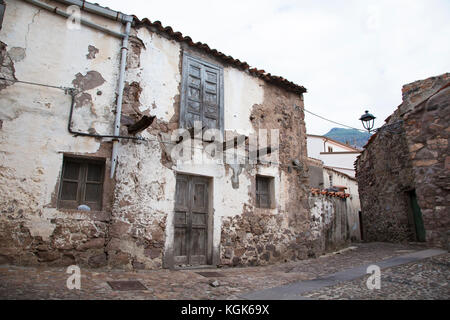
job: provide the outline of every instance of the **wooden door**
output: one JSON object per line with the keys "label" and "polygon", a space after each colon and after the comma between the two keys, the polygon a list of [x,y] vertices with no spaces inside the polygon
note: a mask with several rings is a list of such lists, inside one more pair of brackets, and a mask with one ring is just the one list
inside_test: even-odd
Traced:
{"label": "wooden door", "polygon": [[176,199],[174,223],[174,261],[177,266],[183,265],[187,266],[194,265],[203,265],[207,264],[208,232],[208,214],[209,210],[208,199],[208,179],[202,177],[183,175],[177,175],[175,200]]}

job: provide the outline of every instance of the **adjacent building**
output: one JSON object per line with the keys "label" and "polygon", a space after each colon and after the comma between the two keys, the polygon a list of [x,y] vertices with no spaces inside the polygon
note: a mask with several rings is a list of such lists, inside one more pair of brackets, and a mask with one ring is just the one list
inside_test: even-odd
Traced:
{"label": "adjacent building", "polygon": [[330,138],[323,136],[307,134],[309,177],[311,189],[310,206],[312,213],[312,225],[316,235],[320,239],[322,247],[328,251],[343,247],[353,241],[359,241],[363,239],[360,226],[361,222],[360,202],[357,182],[355,176],[354,162],[359,154],[360,150]]}
{"label": "adjacent building", "polygon": [[362,210],[363,231],[365,239],[369,241],[385,241],[390,242],[413,241],[425,242],[429,245],[447,248],[450,225],[450,150],[449,142],[450,128],[450,73],[404,85],[402,90],[403,102],[370,139],[356,162],[358,184]]}
{"label": "adjacent building", "polygon": [[308,157],[315,159],[321,160],[324,164],[326,166],[355,178],[355,172],[354,163],[361,150],[355,148],[347,144],[342,143],[333,139],[323,136],[307,134],[307,139]]}

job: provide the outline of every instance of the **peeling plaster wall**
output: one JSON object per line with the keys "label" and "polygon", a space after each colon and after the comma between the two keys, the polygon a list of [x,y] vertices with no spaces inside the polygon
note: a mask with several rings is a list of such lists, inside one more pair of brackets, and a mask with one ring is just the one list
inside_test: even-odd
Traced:
{"label": "peeling plaster wall", "polygon": [[347,199],[343,199],[321,195],[312,195],[310,198],[310,204],[312,220],[311,227],[313,238],[320,243],[321,250],[325,252],[329,252],[343,247],[349,244],[351,240],[351,232],[349,210],[349,204]]}
{"label": "peeling plaster wall", "polygon": [[[110,264],[127,268],[155,268],[168,265],[166,260],[171,254],[174,240],[173,223],[176,174],[180,173],[210,177],[211,208],[213,212],[212,239],[213,264],[236,265],[261,264],[304,257],[314,251],[307,248],[307,235],[297,235],[309,231],[309,213],[305,190],[298,189],[299,196],[303,196],[303,207],[298,208],[297,196],[291,195],[305,177],[305,173],[294,170],[287,172],[287,168],[259,166],[245,166],[239,176],[238,188],[234,188],[231,181],[233,172],[229,165],[180,163],[173,163],[167,156],[171,147],[160,141],[174,129],[178,128],[178,121],[182,55],[185,50],[206,60],[224,67],[225,131],[248,135],[257,132],[258,128],[278,129],[284,126],[283,130],[296,132],[295,138],[289,136],[281,142],[287,151],[293,143],[298,147],[292,148],[293,154],[284,158],[283,163],[291,163],[293,159],[306,160],[306,141],[299,143],[305,136],[302,108],[303,102],[301,97],[287,93],[243,72],[227,66],[218,61],[168,39],[152,30],[143,27],[133,31],[133,42],[127,66],[127,82],[135,87],[134,93],[126,97],[124,104],[134,108],[125,108],[123,114],[127,118],[137,118],[143,115],[156,115],[155,122],[141,135],[154,141],[140,144],[121,143],[119,164],[116,176],[116,188],[112,221],[112,229],[118,223],[122,232],[111,234],[112,240],[107,248]],[[259,209],[254,207],[256,173],[274,177],[276,206],[272,209]],[[263,236],[247,231],[247,243],[243,248],[233,234],[247,224],[246,219],[257,219],[264,223],[270,220],[269,227]],[[275,238],[284,239],[274,255],[271,247],[265,248]],[[295,113],[300,126],[292,130],[291,113]],[[246,258],[255,253],[257,243],[261,248],[261,258]],[[296,215],[303,217],[301,227],[296,226]],[[230,258],[228,244],[236,248],[237,257],[233,251]],[[154,185],[158,185],[158,196],[152,195]],[[142,230],[143,239],[133,230]],[[120,244],[124,242],[136,245],[126,247]],[[123,121],[122,131],[126,133]],[[150,147],[153,152],[146,152]]]}
{"label": "peeling plaster wall", "polygon": [[127,82],[138,81],[142,90],[139,101],[140,105],[139,111],[143,113],[148,112],[149,114],[157,116],[158,119],[168,123],[175,113],[174,106],[176,100],[176,96],[180,94],[179,89],[179,85],[181,80],[180,67],[180,47],[177,42],[169,40],[150,32],[146,28],[141,28],[137,30],[133,30],[134,35],[142,45],[138,56],[135,51],[130,52],[129,60],[133,58],[140,61],[139,66],[128,63],[127,74]]}
{"label": "peeling plaster wall", "polygon": [[[280,166],[270,167],[263,165],[258,165],[256,169],[243,172],[251,177],[252,185],[248,191],[251,199],[250,203],[244,205],[243,212],[223,219],[222,223],[221,248],[221,263],[228,266],[249,265],[260,265],[306,258],[315,256],[320,252],[319,242],[312,237],[310,226],[310,215],[308,199],[308,187],[309,183],[308,174],[306,148],[306,135],[304,123],[303,102],[302,97],[282,91],[275,87],[265,84],[263,86],[264,98],[262,104],[255,104],[250,115],[250,119],[254,132],[261,128],[279,130],[279,160]],[[255,174],[265,175],[274,177],[275,191],[275,207],[271,209],[264,209],[255,207]],[[299,160],[299,167],[293,166],[292,160]],[[255,80],[255,87],[260,85]]]}
{"label": "peeling plaster wall", "polygon": [[[326,233],[322,230],[327,228],[328,223],[323,218],[319,219],[321,212],[327,208],[330,208],[328,220],[335,219],[336,215],[345,215],[346,224],[348,228],[348,233],[343,236],[337,238],[337,242],[334,245],[337,247],[341,246],[348,241],[360,241],[361,237],[359,216],[360,204],[357,181],[351,177],[329,167],[323,166],[322,161],[308,158],[310,187],[321,190],[329,188],[333,186],[346,186],[345,192],[351,196],[342,200],[338,199],[334,200],[325,196],[318,196],[311,194],[310,203],[312,218],[312,226],[315,237],[326,239]],[[332,244],[331,239],[327,244],[328,249]],[[337,206],[336,204],[346,203],[344,206]],[[342,212],[337,212],[338,207],[342,209]],[[325,242],[321,245],[325,248]],[[330,182],[330,176],[332,180],[332,185]],[[336,233],[334,230],[332,233]]]}
{"label": "peeling plaster wall", "polygon": [[224,102],[227,107],[225,114],[225,130],[235,130],[239,134],[250,135],[251,133],[255,133],[251,124],[250,117],[253,105],[258,104],[262,104],[264,97],[264,84],[262,80],[258,80],[234,68],[225,68],[224,73],[225,93]]}
{"label": "peeling plaster wall", "polygon": [[323,179],[325,188],[330,187],[329,177],[332,175],[333,185],[338,186],[345,186],[348,188],[344,191],[350,195],[350,197],[346,199],[346,208],[347,220],[349,228],[349,236],[352,241],[356,241],[361,240],[359,213],[361,209],[360,204],[357,181],[337,171],[330,168],[325,167],[323,170]]}
{"label": "peeling plaster wall", "polygon": [[[314,256],[317,249],[310,232],[310,216],[308,200],[308,171],[306,163],[306,137],[303,108],[303,97],[267,83],[143,26],[131,31],[120,133],[128,136],[127,127],[144,115],[156,117],[152,125],[138,134],[148,140],[143,142],[120,140],[118,163],[113,181],[106,175],[102,212],[83,212],[75,210],[60,210],[56,206],[63,153],[105,158],[107,174],[110,168],[111,144],[109,140],[86,137],[73,137],[66,131],[71,98],[60,90],[26,85],[17,83],[0,89],[0,158],[0,197],[1,222],[0,261],[24,264],[48,263],[53,265],[78,264],[96,267],[108,265],[115,268],[142,269],[155,269],[169,266],[166,261],[173,247],[173,214],[177,172],[208,177],[211,181],[212,247],[212,264],[235,265],[264,264]],[[79,92],[75,99],[73,129],[91,133],[112,134],[119,66],[120,40],[82,26],[82,30],[67,30],[65,19],[20,1],[7,0],[7,11],[0,37],[7,48],[1,52],[14,64],[10,71],[17,79],[77,88]],[[169,155],[170,148],[161,140],[178,126],[181,83],[181,67],[183,50],[224,67],[225,131],[243,134],[256,133],[259,128],[280,130],[280,166],[244,166],[238,177],[238,183],[232,184],[233,170],[229,165],[212,164],[198,165],[174,163]],[[275,191],[273,209],[255,208],[255,174],[273,176]],[[83,12],[87,18],[119,32],[120,24]],[[298,167],[292,165],[293,160],[298,160]]]}
{"label": "peeling plaster wall", "polygon": [[[111,155],[109,143],[86,137],[72,137],[67,129],[71,99],[62,90],[16,83],[0,90],[0,118],[2,125],[0,132],[0,260],[23,264],[45,263],[62,265],[76,263],[93,266],[105,265],[106,261],[103,244],[107,233],[107,222],[109,214],[102,212],[95,213],[75,212],[57,209],[56,204],[63,153],[90,155],[107,158]],[[1,41],[6,46],[7,54],[13,62],[15,79],[59,86],[73,87],[75,81],[84,95],[90,97],[74,109],[73,128],[82,131],[92,130],[106,134],[112,132],[113,110],[117,77],[120,42],[86,27],[81,30],[67,30],[65,19],[20,1],[6,0],[6,11],[0,36]],[[88,47],[93,44],[99,51],[94,59],[87,60]],[[98,73],[105,81],[100,83],[85,77],[91,71]],[[117,30],[118,24],[97,18],[100,23]]]}

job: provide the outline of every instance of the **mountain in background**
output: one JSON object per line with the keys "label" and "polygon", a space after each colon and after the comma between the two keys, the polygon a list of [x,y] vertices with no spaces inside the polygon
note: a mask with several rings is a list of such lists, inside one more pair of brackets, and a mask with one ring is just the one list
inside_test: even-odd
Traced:
{"label": "mountain in background", "polygon": [[355,129],[333,128],[328,132],[324,136],[338,141],[360,149],[366,144],[371,135],[367,132],[363,132]]}

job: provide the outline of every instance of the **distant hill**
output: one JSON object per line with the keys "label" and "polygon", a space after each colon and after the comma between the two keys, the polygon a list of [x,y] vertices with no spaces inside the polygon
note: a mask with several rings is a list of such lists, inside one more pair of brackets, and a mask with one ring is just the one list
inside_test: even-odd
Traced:
{"label": "distant hill", "polygon": [[363,132],[355,129],[334,128],[324,135],[325,136],[343,143],[345,143],[357,148],[362,148],[367,142],[371,135],[367,132]]}

